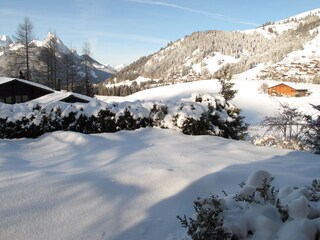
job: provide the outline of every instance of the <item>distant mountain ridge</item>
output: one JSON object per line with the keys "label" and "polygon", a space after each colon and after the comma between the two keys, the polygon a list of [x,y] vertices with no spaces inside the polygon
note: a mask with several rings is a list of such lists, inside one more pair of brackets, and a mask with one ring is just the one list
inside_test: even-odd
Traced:
{"label": "distant mountain ridge", "polygon": [[[54,34],[49,32],[45,40],[41,41],[37,40],[32,40],[32,57],[31,61],[33,66],[32,73],[32,81],[38,82],[47,85],[51,85],[47,83],[48,75],[48,52],[55,55],[57,60],[55,67],[58,69],[54,75],[61,80],[64,85],[67,77],[67,71],[70,71],[71,66],[66,66],[71,64],[69,59],[72,59],[72,67],[73,69],[75,82],[79,82],[85,75],[84,56],[80,55],[73,49],[69,49],[62,41],[59,37]],[[19,52],[22,46],[13,42],[7,35],[0,35],[0,76],[13,77],[18,77],[19,71],[24,69],[23,64],[19,65],[16,56]],[[90,80],[94,83],[98,83],[105,80],[115,74],[117,71],[109,65],[103,65],[91,57],[88,57],[88,65]],[[52,48],[52,43],[54,43],[54,49],[49,49]],[[68,57],[70,63],[66,62]]]}
{"label": "distant mountain ridge", "polygon": [[5,35],[0,35],[0,47],[4,47],[8,46],[14,42],[10,39],[11,38]]}
{"label": "distant mountain ridge", "polygon": [[[320,9],[316,9],[274,23],[270,22],[258,28],[244,31],[236,31],[228,32],[216,30],[201,32],[196,32],[174,42],[169,43],[166,47],[155,53],[148,56],[144,56],[122,70],[108,81],[110,83],[117,83],[128,80],[133,80],[142,77],[161,80],[165,82],[186,81],[212,78],[217,74],[220,69],[227,65],[231,65],[233,73],[240,73],[255,67],[264,63],[265,67],[257,77],[262,76],[271,78],[274,76],[278,78],[284,75],[289,76],[286,80],[294,79],[296,81],[314,81],[318,76],[314,75],[306,76],[296,71],[288,73],[282,71],[289,71],[290,65],[296,61],[304,61],[308,69],[308,62],[320,60],[320,54],[318,50],[320,43]],[[288,65],[288,68],[277,69],[277,67],[270,67],[281,63]],[[300,51],[300,58],[296,53]],[[313,46],[312,50],[309,46]],[[310,68],[314,65],[310,64]],[[304,72],[308,72],[307,68]],[[278,69],[279,73],[275,73]]]}

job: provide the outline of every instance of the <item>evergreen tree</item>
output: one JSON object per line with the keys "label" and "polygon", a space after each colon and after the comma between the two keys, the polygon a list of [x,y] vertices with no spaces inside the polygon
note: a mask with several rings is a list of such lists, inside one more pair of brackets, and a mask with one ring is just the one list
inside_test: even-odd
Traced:
{"label": "evergreen tree", "polygon": [[232,89],[234,85],[235,84],[230,82],[230,81],[232,78],[232,74],[230,65],[226,65],[228,66],[222,68],[217,74],[217,78],[219,81],[221,85],[221,90],[219,93],[224,97],[226,101],[229,101],[234,98],[237,92],[237,90]]}
{"label": "evergreen tree", "polygon": [[[308,124],[308,128],[306,134],[307,138],[307,142],[311,149],[313,149],[315,154],[320,154],[320,116],[317,116],[315,119],[310,116],[306,116],[306,117]],[[311,104],[313,107],[315,109],[319,111],[320,111],[320,105],[316,106]]]}
{"label": "evergreen tree", "polygon": [[[247,134],[248,124],[244,122],[244,117],[240,115],[241,109],[236,107],[228,109],[228,115],[234,119],[231,122],[227,121],[224,122],[218,121],[219,128],[222,130],[222,137],[229,138],[237,140],[244,140]],[[224,67],[218,72],[216,77],[219,81],[221,85],[221,90],[219,93],[225,98],[227,106],[229,104],[228,102],[234,98],[237,92],[238,91],[233,89],[234,83],[229,82],[232,78],[232,72],[231,67],[232,66],[228,65]]]}
{"label": "evergreen tree", "polygon": [[94,97],[94,89],[93,85],[90,81],[89,78],[84,78],[75,90],[75,92],[77,92],[84,95],[91,97]]}

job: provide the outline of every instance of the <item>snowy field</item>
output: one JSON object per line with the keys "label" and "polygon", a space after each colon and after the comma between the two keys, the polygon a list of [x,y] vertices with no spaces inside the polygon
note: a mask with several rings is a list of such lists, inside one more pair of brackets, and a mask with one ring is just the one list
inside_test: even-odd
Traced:
{"label": "snowy field", "polygon": [[[285,83],[297,89],[308,89],[311,93],[311,95],[307,97],[294,98],[282,97],[272,97],[265,94],[260,94],[258,90],[262,83],[266,83],[270,87],[282,83],[278,81],[267,80],[263,81],[259,80],[254,80],[259,69],[252,70],[236,76],[233,80],[235,84],[234,89],[238,90],[236,97],[231,101],[233,104],[242,109],[242,115],[246,117],[246,122],[253,124],[258,124],[266,116],[272,114],[280,108],[280,103],[286,103],[293,107],[297,107],[302,112],[312,115],[317,113],[310,104],[319,105],[320,95],[320,85],[299,83]],[[140,101],[159,100],[157,101],[166,100],[174,102],[190,98],[192,93],[208,94],[217,94],[220,90],[220,83],[216,80],[204,80],[194,82],[184,83],[150,89],[138,92],[134,94],[124,97],[120,97],[98,96],[98,99],[108,102],[122,102],[126,101],[133,102],[138,100]]]}
{"label": "snowy field", "polygon": [[[274,185],[279,188],[289,185],[300,187],[310,184],[313,179],[320,177],[320,156],[302,152],[255,146],[247,142],[236,141],[210,136],[188,136],[173,130],[168,130],[147,128],[134,131],[88,135],[70,132],[57,132],[46,134],[36,139],[0,140],[0,240],[52,239],[129,240],[187,240],[185,232],[176,216],[193,216],[193,202],[198,196],[206,197],[212,194],[222,195],[222,189],[231,194],[239,191],[239,183],[246,180],[250,173],[259,170],[266,170],[275,178]],[[278,107],[278,101],[287,102],[298,107],[302,111],[311,111],[310,103],[319,104],[320,94],[320,86],[297,84],[298,88],[308,88],[313,94],[305,98],[273,98],[258,93],[258,88],[262,82],[250,80],[248,72],[245,77],[239,76],[235,83],[239,92],[233,103],[242,109],[248,123],[257,123],[266,115],[273,113]],[[176,85],[144,91],[124,98],[103,99],[107,101],[163,100],[175,101],[179,99],[190,98],[191,93],[214,93],[219,91],[218,81],[208,80]],[[277,223],[273,229],[286,239],[287,235],[281,235],[281,223]],[[299,226],[306,222],[298,222],[291,226]],[[280,82],[266,82],[271,86]],[[299,235],[303,237],[289,239],[312,239]]]}
{"label": "snowy field", "polygon": [[320,169],[319,156],[306,153],[260,147],[256,147],[247,142],[238,142],[210,136],[187,136],[172,130],[150,129],[141,129],[133,132],[126,131],[110,134],[88,135],[66,132],[54,132],[35,139],[9,140],[0,140],[0,172],[1,204],[0,239],[105,239],[112,240],[133,239],[160,240],[183,239],[185,232],[175,216],[186,214],[191,216],[193,211],[192,201],[198,196],[206,197],[212,194],[221,194],[221,190],[231,193],[239,190],[238,184],[247,178],[252,171],[261,169],[269,171],[275,178],[274,185],[281,187],[288,185],[301,187],[311,183],[312,179],[319,177]]}

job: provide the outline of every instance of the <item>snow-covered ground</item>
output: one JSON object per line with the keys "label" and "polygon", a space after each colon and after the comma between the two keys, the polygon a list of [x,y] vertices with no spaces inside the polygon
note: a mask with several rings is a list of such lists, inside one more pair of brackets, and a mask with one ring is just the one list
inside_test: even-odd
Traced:
{"label": "snow-covered ground", "polygon": [[[313,179],[320,178],[320,156],[302,152],[255,146],[247,142],[236,141],[210,136],[188,136],[174,130],[150,128],[133,131],[87,135],[70,132],[59,132],[49,133],[36,139],[0,140],[0,240],[18,239],[59,239],[124,240],[128,239],[161,240],[186,240],[186,231],[175,216],[193,216],[193,202],[198,196],[206,197],[212,194],[221,194],[223,189],[230,194],[239,192],[239,183],[247,179],[250,174],[258,170],[266,170],[275,178],[274,185],[279,188],[290,186],[302,187],[310,184]],[[307,98],[274,98],[258,93],[258,88],[264,82],[254,80],[256,72],[251,71],[236,77],[235,86],[239,91],[233,103],[242,109],[247,121],[251,123],[257,123],[266,115],[273,113],[278,107],[278,102],[287,102],[292,105],[298,106],[301,111],[311,111],[310,103],[319,104],[320,86],[296,84],[297,88],[307,88],[313,93]],[[192,93],[215,93],[220,90],[218,80],[208,80],[156,88],[140,92],[124,98],[103,98],[106,102],[117,101],[133,101],[140,100],[174,101],[190,98]],[[275,233],[284,236],[279,239],[286,239],[291,230],[312,223],[303,216],[289,222],[290,226],[277,222],[259,212],[257,216],[269,223]],[[291,205],[304,203],[300,192],[296,197]],[[262,233],[263,237],[258,239],[267,239],[268,233]],[[269,86],[280,83],[268,81]],[[316,206],[318,213],[320,207]]]}
{"label": "snow-covered ground", "polygon": [[[260,68],[258,67],[237,76],[232,80],[235,84],[234,89],[238,90],[236,97],[231,102],[242,109],[242,113],[246,118],[246,122],[253,124],[259,124],[264,117],[273,113],[279,109],[281,103],[287,103],[291,106],[296,107],[301,111],[311,115],[316,113],[310,104],[318,105],[320,97],[320,85],[300,83],[285,83],[297,89],[307,89],[311,92],[311,96],[299,98],[273,97],[259,93],[259,88],[263,83],[267,83],[269,87],[279,84],[282,82],[269,80],[256,80],[256,76]],[[192,93],[208,94],[206,93],[217,94],[220,90],[221,86],[218,80],[203,80],[201,81],[177,84],[161,87],[154,88],[138,92],[125,97],[103,96],[97,96],[98,99],[107,102],[122,102],[126,101],[133,102],[138,100],[143,101],[157,100],[158,101],[170,101],[174,102],[182,99],[186,99],[190,98]]]}
{"label": "snow-covered ground", "polygon": [[319,156],[302,152],[256,147],[246,142],[239,142],[211,136],[188,136],[172,130],[150,129],[131,131],[124,131],[113,134],[86,135],[69,132],[54,132],[35,139],[7,140],[0,140],[0,205],[0,239],[98,239],[119,240],[128,239],[163,240],[184,239],[185,231],[175,216],[186,214],[191,217],[193,210],[192,202],[198,196],[206,197],[211,194],[221,194],[221,190],[231,193],[239,190],[238,184],[252,172],[260,169],[267,170],[275,177],[274,185],[281,187],[287,185],[300,187],[311,183],[312,179],[319,177],[320,168]]}

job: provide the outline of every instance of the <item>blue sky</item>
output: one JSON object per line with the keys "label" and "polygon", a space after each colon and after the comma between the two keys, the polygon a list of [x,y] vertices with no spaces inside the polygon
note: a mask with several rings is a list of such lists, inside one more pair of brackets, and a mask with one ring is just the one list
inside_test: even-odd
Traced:
{"label": "blue sky", "polygon": [[243,30],[257,27],[268,21],[277,21],[294,15],[320,7],[319,0],[271,0],[267,1],[249,0],[114,0],[0,0],[0,35],[5,34],[12,38],[18,25],[22,23],[25,16],[29,17],[34,26],[34,32],[39,40],[43,40],[49,31],[56,33],[67,46],[73,46],[80,54],[84,42],[88,40],[91,47],[92,57],[105,64],[117,65],[123,63],[128,64],[142,56],[153,53],[166,46],[168,42],[177,40],[195,31],[212,30]]}

